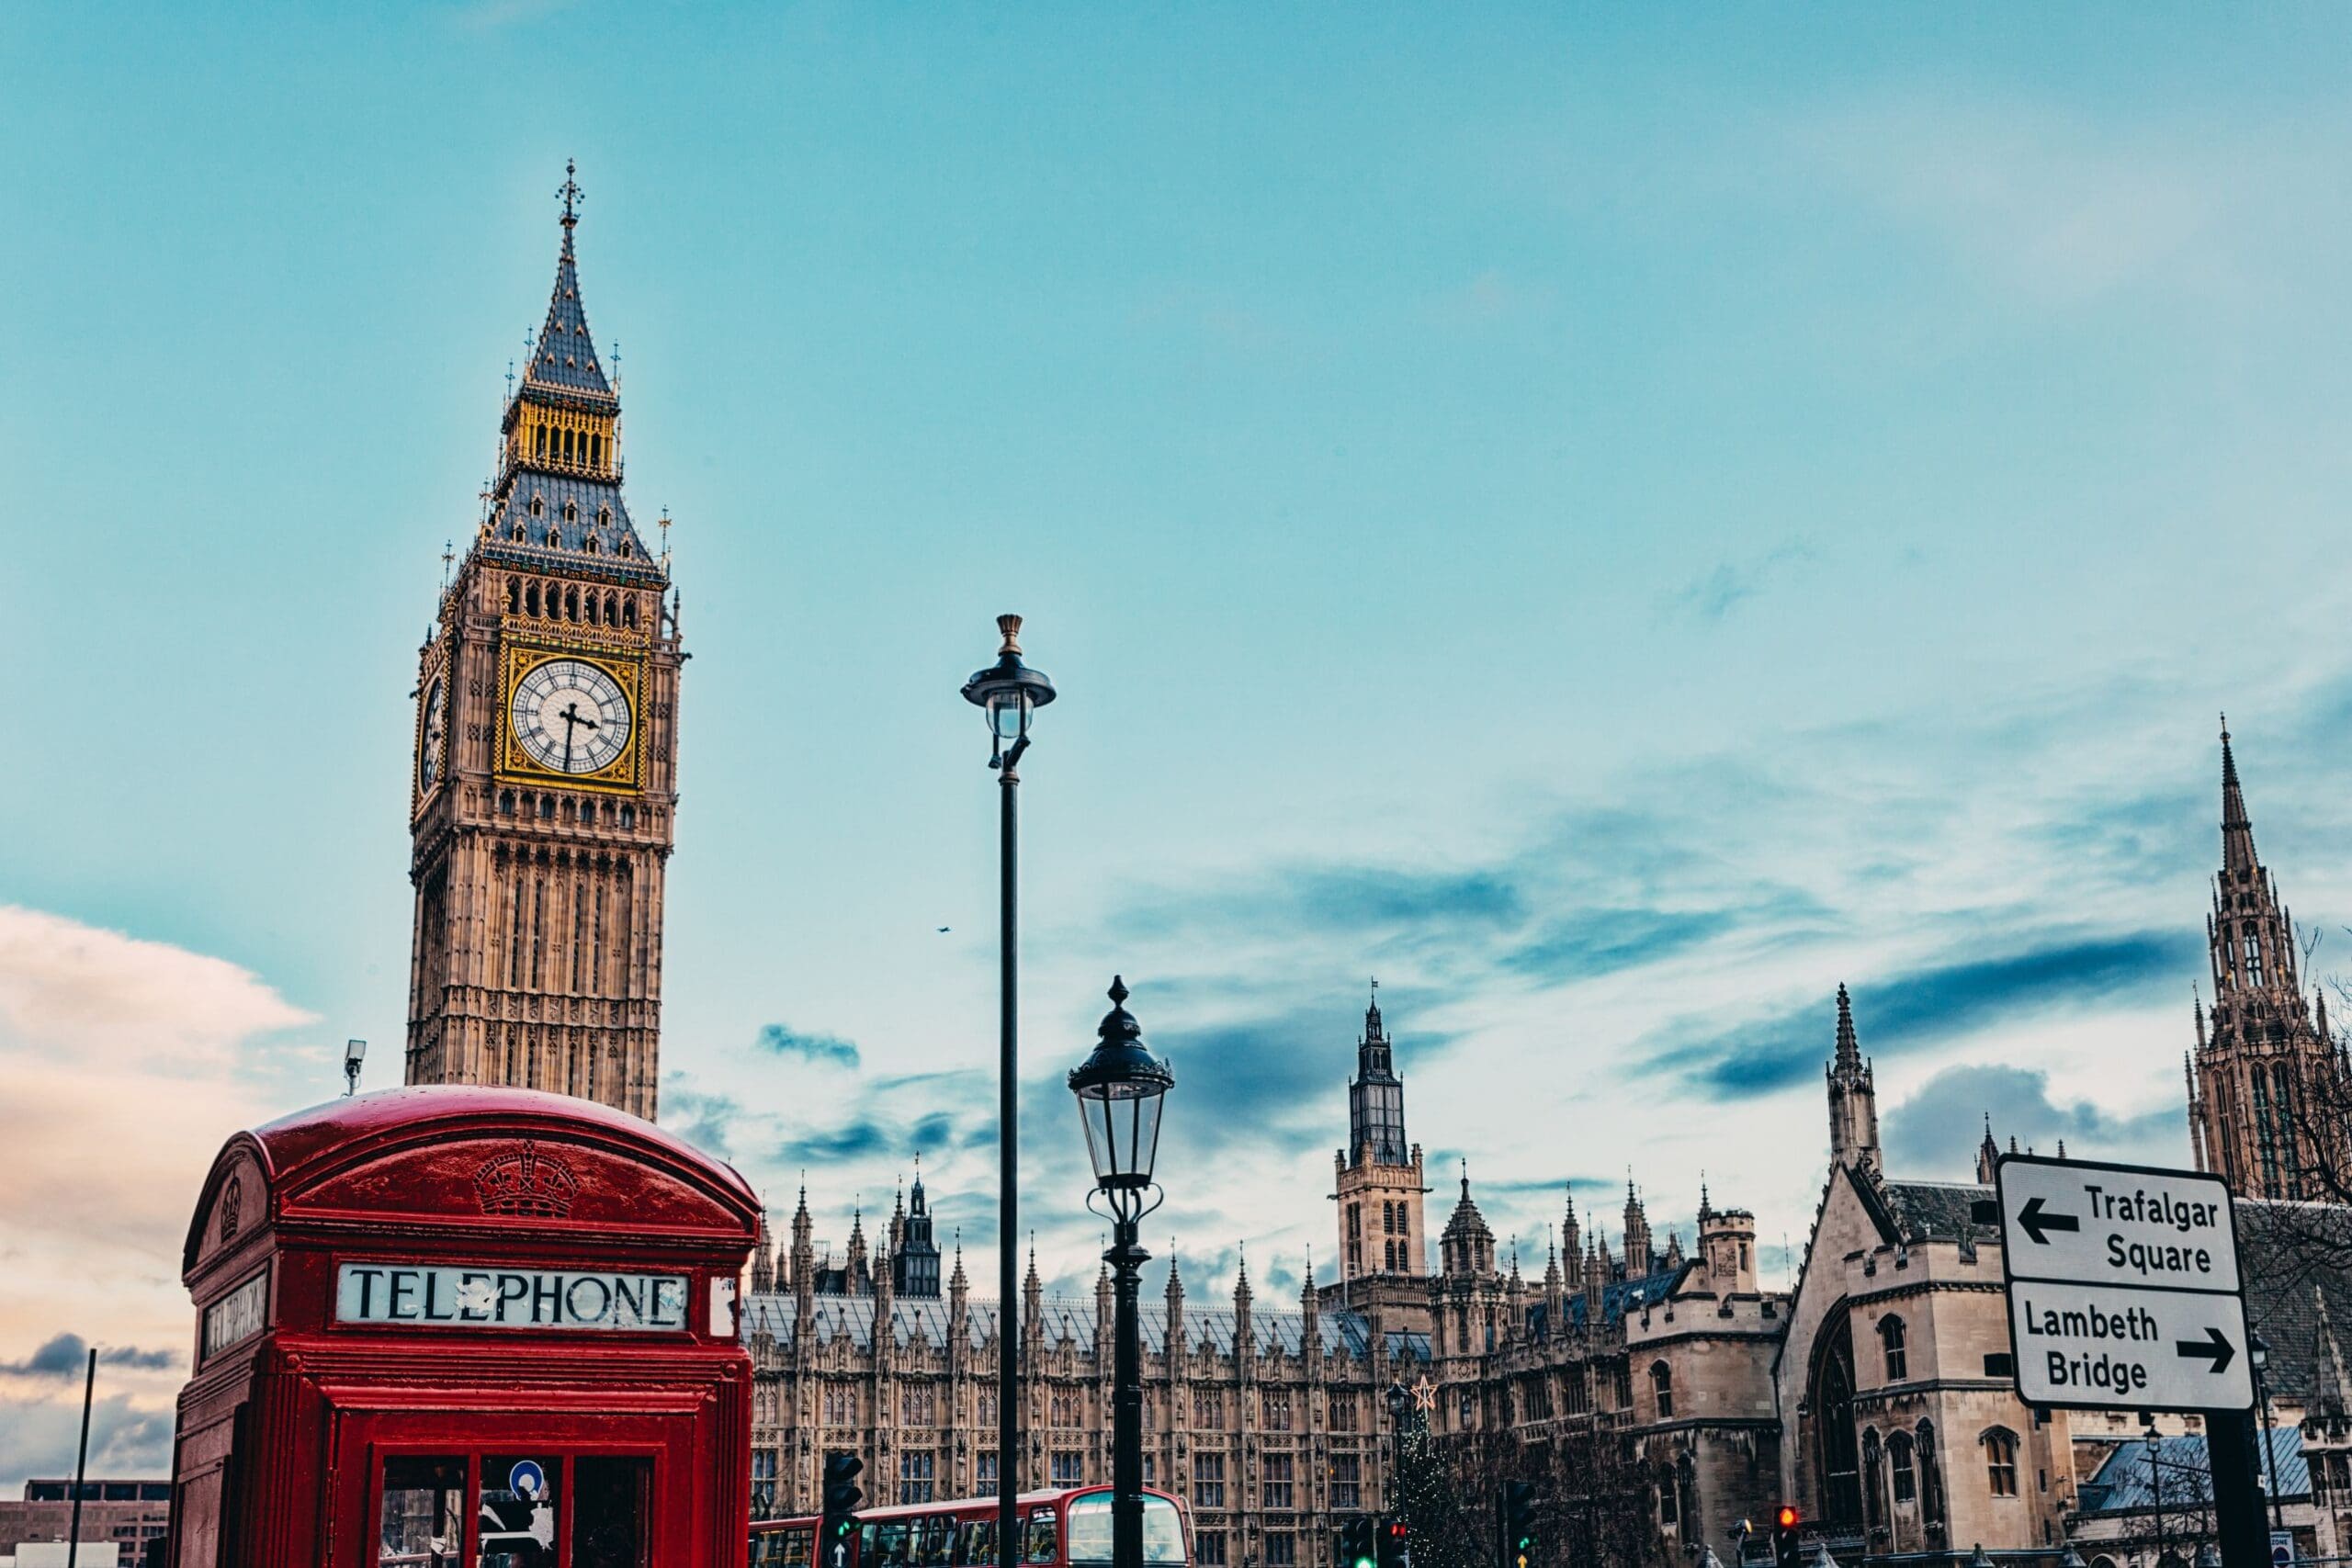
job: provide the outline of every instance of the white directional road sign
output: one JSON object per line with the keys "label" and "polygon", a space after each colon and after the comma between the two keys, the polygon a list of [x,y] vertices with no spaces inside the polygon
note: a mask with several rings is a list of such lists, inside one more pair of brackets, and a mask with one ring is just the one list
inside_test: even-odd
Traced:
{"label": "white directional road sign", "polygon": [[2188,1172],[2008,1155],[1998,1162],[1996,1176],[2015,1365],[2020,1397],[2032,1404],[2145,1411],[2247,1409],[2253,1403],[2233,1213],[2227,1187],[2217,1179]]}
{"label": "white directional road sign", "polygon": [[2006,1245],[2012,1245],[2011,1275],[2109,1284],[2235,1292],[2240,1285],[2229,1190],[2220,1179],[2185,1172],[2153,1172],[2019,1156],[2001,1163],[2000,1197]]}
{"label": "white directional road sign", "polygon": [[2253,1398],[2240,1299],[2233,1295],[2016,1280],[2010,1284],[2010,1314],[2019,1393],[2028,1404],[2123,1409],[2217,1409],[2250,1407]]}

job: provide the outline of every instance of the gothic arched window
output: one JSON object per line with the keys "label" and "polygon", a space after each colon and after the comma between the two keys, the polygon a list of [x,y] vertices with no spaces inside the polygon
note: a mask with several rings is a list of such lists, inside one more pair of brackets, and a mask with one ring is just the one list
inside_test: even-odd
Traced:
{"label": "gothic arched window", "polygon": [[1881,1320],[1878,1326],[1884,1357],[1884,1375],[1889,1382],[1904,1381],[1907,1376],[1906,1328],[1904,1320],[1899,1315],[1890,1314]]}
{"label": "gothic arched window", "polygon": [[510,578],[507,581],[507,612],[511,615],[519,613],[521,606],[521,584],[519,579]]}
{"label": "gothic arched window", "polygon": [[1939,1523],[1945,1519],[1945,1499],[1932,1423],[1921,1421],[1917,1429],[1917,1458],[1920,1474],[1920,1491],[1925,1517],[1931,1523]]}
{"label": "gothic arched window", "polygon": [[[633,595],[623,601],[623,625],[629,629],[635,629],[638,624],[638,615],[635,597]],[[621,545],[621,553],[626,557],[628,553],[628,548],[626,539]]]}
{"label": "gothic arched window", "polygon": [[544,514],[544,499],[542,495],[535,491],[528,503],[528,509],[531,515],[537,517]]}
{"label": "gothic arched window", "polygon": [[540,597],[539,585],[534,581],[525,589],[524,601],[527,614],[536,617],[540,614]]}
{"label": "gothic arched window", "polygon": [[1648,1374],[1656,1401],[1657,1419],[1666,1419],[1672,1417],[1674,1411],[1674,1402],[1671,1368],[1664,1361],[1659,1359],[1651,1365]]}
{"label": "gothic arched window", "polygon": [[1985,1452],[1989,1488],[1992,1495],[1998,1497],[2014,1497],[2018,1496],[2017,1437],[2005,1428],[1994,1427],[1984,1433],[1982,1440]]}
{"label": "gothic arched window", "polygon": [[1898,1506],[1914,1503],[1917,1499],[1917,1484],[1912,1441],[1907,1434],[1897,1432],[1888,1438],[1885,1450],[1890,1473],[1892,1501]]}
{"label": "gothic arched window", "polygon": [[1862,1473],[1862,1495],[1866,1525],[1873,1530],[1883,1527],[1884,1507],[1883,1459],[1880,1438],[1874,1427],[1864,1431],[1861,1446]]}
{"label": "gothic arched window", "polygon": [[2249,984],[2258,986],[2263,984],[2263,964],[2256,922],[2247,921],[2243,928],[2243,953],[2245,968]]}
{"label": "gothic arched window", "polygon": [[578,522],[578,507],[576,502],[567,501],[564,505],[563,512],[563,520],[568,524],[572,524]]}
{"label": "gothic arched window", "polygon": [[1819,1509],[1825,1527],[1850,1528],[1859,1524],[1862,1516],[1854,1405],[1855,1366],[1850,1318],[1842,1310],[1820,1333],[1810,1385],[1811,1437],[1820,1478]]}

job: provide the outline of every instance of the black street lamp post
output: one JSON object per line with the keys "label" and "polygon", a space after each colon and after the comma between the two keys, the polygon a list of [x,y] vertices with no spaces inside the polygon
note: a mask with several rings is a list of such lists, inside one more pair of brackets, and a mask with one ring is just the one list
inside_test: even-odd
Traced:
{"label": "black street lamp post", "polygon": [[[1173,1084],[1173,1072],[1145,1045],[1136,1021],[1123,1005],[1129,993],[1116,976],[1108,993],[1114,1006],[1101,1021],[1097,1044],[1087,1061],[1069,1075],[1069,1086],[1077,1097],[1097,1185],[1088,1208],[1112,1220],[1114,1238],[1104,1258],[1113,1268],[1115,1285],[1112,1568],[1143,1568],[1143,1526],[1140,1352],[1136,1309],[1139,1268],[1149,1257],[1137,1244],[1137,1223],[1161,1201],[1153,1177],[1164,1096]],[[1103,1199],[1103,1210],[1093,1209],[1096,1193]]]}
{"label": "black street lamp post", "polygon": [[2275,1531],[2284,1531],[2282,1501],[2279,1496],[2271,1404],[2266,1379],[2269,1348],[2261,1335],[2250,1333],[2247,1349],[2249,1364],[2257,1393],[2262,1415],[2261,1439]]}
{"label": "black street lamp post", "polygon": [[1001,1001],[1000,1032],[1000,1243],[998,1428],[997,1462],[999,1507],[997,1553],[1001,1568],[1018,1568],[1022,1559],[1017,1527],[1019,1460],[1018,1385],[1020,1331],[1015,1320],[1018,1125],[1017,1088],[1017,764],[1029,744],[1029,727],[1035,710],[1053,701],[1057,692],[1048,677],[1023,664],[1017,638],[1023,617],[1006,614],[996,620],[1003,640],[995,663],[974,673],[960,689],[965,699],[985,710],[991,736],[990,768],[997,772],[1000,789]]}

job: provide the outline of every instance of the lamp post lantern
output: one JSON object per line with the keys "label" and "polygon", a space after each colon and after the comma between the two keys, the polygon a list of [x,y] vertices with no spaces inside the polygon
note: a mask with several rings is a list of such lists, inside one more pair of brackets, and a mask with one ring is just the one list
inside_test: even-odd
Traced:
{"label": "lamp post lantern", "polygon": [[[1088,1206],[1113,1221],[1113,1245],[1104,1256],[1114,1271],[1115,1288],[1112,1568],[1143,1568],[1143,1528],[1140,1353],[1136,1307],[1139,1268],[1149,1257],[1137,1244],[1137,1223],[1162,1200],[1153,1178],[1164,1097],[1174,1082],[1171,1070],[1148,1049],[1136,1021],[1123,1005],[1130,993],[1116,976],[1108,991],[1114,1008],[1101,1021],[1094,1052],[1067,1080],[1078,1102],[1097,1185]],[[1100,1195],[1104,1207],[1094,1210],[1093,1197]]]}
{"label": "lamp post lantern", "polygon": [[1035,710],[1053,701],[1057,694],[1049,677],[1023,664],[1018,638],[1023,617],[1006,614],[996,618],[1002,640],[995,663],[974,673],[960,689],[966,700],[984,709],[991,737],[990,769],[997,773],[1000,790],[1000,1289],[997,1475],[999,1507],[996,1543],[1001,1568],[1018,1568],[1022,1555],[1017,1537],[1019,1326],[1015,1321],[1018,1126],[1017,1089],[1017,764],[1029,744],[1029,728]]}
{"label": "lamp post lantern", "polygon": [[366,1039],[347,1039],[344,1060],[344,1070],[346,1080],[346,1096],[356,1094],[367,1047]]}

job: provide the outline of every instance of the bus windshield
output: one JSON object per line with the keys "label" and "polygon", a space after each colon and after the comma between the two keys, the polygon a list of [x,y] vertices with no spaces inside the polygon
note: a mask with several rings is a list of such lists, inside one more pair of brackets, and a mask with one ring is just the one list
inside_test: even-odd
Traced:
{"label": "bus windshield", "polygon": [[[1069,1506],[1068,1560],[1072,1563],[1107,1563],[1113,1560],[1112,1494],[1101,1491],[1077,1498]],[[1186,1562],[1182,1527],[1176,1506],[1165,1497],[1147,1493],[1143,1497],[1143,1559],[1146,1563],[1180,1565]]]}

